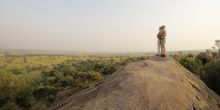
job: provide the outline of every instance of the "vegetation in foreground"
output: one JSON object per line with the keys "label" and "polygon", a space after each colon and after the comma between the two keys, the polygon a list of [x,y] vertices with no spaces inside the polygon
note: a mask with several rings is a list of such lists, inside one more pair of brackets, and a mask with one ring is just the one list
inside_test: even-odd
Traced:
{"label": "vegetation in foreground", "polygon": [[15,110],[19,109],[30,110],[44,110],[51,106],[55,99],[57,93],[62,90],[68,89],[72,89],[76,92],[93,86],[103,81],[107,75],[112,73],[122,66],[128,63],[140,60],[143,60],[147,58],[146,56],[139,57],[117,56],[62,56],[33,55],[1,55],[0,58],[0,110]]}
{"label": "vegetation in foreground", "polygon": [[198,55],[190,54],[180,54],[176,56],[174,55],[173,57],[182,65],[190,71],[196,75],[202,80],[206,83],[207,86],[218,94],[220,95],[220,58],[220,40],[216,40],[215,43],[216,44],[212,49],[208,50],[205,52]]}

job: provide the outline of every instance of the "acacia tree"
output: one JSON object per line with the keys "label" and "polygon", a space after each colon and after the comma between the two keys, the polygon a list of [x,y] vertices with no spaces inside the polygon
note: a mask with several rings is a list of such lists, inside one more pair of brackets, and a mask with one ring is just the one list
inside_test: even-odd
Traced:
{"label": "acacia tree", "polygon": [[215,47],[217,47],[219,53],[220,49],[220,40],[215,40]]}

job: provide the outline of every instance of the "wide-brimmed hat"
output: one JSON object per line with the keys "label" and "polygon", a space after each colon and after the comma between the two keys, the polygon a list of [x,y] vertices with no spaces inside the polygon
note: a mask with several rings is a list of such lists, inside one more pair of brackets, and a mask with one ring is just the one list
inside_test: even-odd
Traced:
{"label": "wide-brimmed hat", "polygon": [[159,28],[161,29],[165,29],[165,27],[167,26],[163,25]]}

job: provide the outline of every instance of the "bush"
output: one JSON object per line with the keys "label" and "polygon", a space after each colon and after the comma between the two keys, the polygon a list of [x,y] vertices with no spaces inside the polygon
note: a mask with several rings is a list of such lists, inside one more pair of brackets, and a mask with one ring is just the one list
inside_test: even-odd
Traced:
{"label": "bush", "polygon": [[89,71],[91,72],[81,72],[73,75],[74,79],[78,79],[82,81],[86,81],[90,82],[103,80],[103,76],[99,73],[94,71]]}
{"label": "bush", "polygon": [[16,104],[12,103],[7,103],[9,104],[6,104],[1,107],[0,106],[0,110],[18,110],[18,106]]}
{"label": "bush", "polygon": [[97,83],[103,80],[104,78],[99,72],[91,71],[87,72],[82,72],[74,73],[73,75],[69,76],[64,76],[66,77],[62,79],[61,82],[62,82],[61,85],[62,83],[61,87],[69,87],[74,88],[83,89],[93,86]]}
{"label": "bush", "polygon": [[30,109],[32,105],[31,101],[32,99],[32,90],[28,88],[19,93],[17,97],[16,98],[16,104],[17,104],[21,107],[26,109]]}
{"label": "bush", "polygon": [[203,71],[204,69],[204,77],[203,75],[202,79],[208,86],[210,88],[216,92],[216,93],[220,94],[220,84],[219,86],[220,82],[220,61],[219,59],[208,63],[205,65]]}
{"label": "bush", "polygon": [[178,60],[181,65],[182,65],[187,69],[193,73],[200,77],[200,72],[202,64],[201,63],[198,59],[190,55],[182,55],[184,56],[180,56],[179,60]]}
{"label": "bush", "polygon": [[73,85],[74,81],[73,76],[65,76],[62,80],[61,78],[61,82],[63,87],[67,87]]}
{"label": "bush", "polygon": [[190,55],[181,55],[178,60],[180,64],[184,66],[187,69],[199,77],[205,82],[208,87],[217,93],[220,94],[220,72],[220,59],[216,57],[216,58],[205,64],[201,63],[201,61],[194,57]]}
{"label": "bush", "polygon": [[112,66],[108,67],[101,69],[101,73],[104,75],[108,75],[111,74],[116,71],[116,67],[115,66]]}
{"label": "bush", "polygon": [[9,73],[1,72],[0,73],[0,100],[11,99],[15,97],[25,89],[25,86],[26,88],[28,84],[23,80],[22,79],[18,79],[15,75]]}
{"label": "bush", "polygon": [[[6,104],[4,107],[8,107],[10,105],[11,105],[10,102],[16,103],[18,107],[29,109],[31,108],[31,104],[32,92],[30,85],[24,80],[23,79],[19,79],[16,75],[8,73],[2,72],[0,74],[0,95],[1,105],[4,104]],[[10,104],[8,105],[7,104],[8,103]]]}
{"label": "bush", "polygon": [[40,100],[50,96],[50,95],[54,95],[55,97],[56,93],[57,95],[58,89],[53,87],[45,86],[46,87],[41,87],[36,89],[33,91],[33,95],[36,99]]}

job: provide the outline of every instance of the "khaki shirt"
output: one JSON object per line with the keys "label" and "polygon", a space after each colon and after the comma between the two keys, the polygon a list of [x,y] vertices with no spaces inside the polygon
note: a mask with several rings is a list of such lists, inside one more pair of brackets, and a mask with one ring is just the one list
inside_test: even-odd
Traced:
{"label": "khaki shirt", "polygon": [[166,38],[167,32],[166,34],[166,30],[164,30],[160,31],[157,35],[158,39],[162,39]]}

